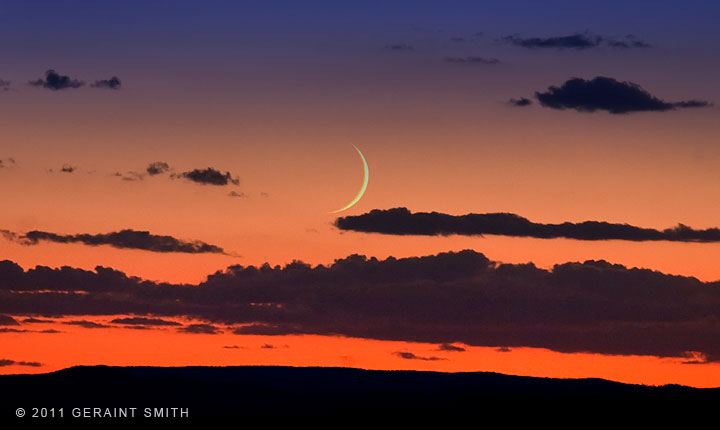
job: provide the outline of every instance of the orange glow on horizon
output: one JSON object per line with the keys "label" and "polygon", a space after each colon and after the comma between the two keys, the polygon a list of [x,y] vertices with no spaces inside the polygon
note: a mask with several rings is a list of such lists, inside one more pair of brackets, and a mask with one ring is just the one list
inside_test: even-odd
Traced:
{"label": "orange glow on horizon", "polygon": [[[200,334],[180,333],[174,328],[135,329],[118,327],[106,328],[86,328],[61,323],[66,320],[83,320],[107,324],[115,316],[78,316],[49,323],[25,323],[19,327],[33,332],[0,334],[3,342],[3,358],[17,361],[42,362],[42,367],[14,366],[0,367],[0,374],[44,373],[79,365],[138,366],[227,366],[260,365],[349,367],[378,370],[416,370],[450,372],[482,371],[525,376],[564,378],[584,378],[593,377],[634,384],[656,385],[677,384],[699,387],[720,387],[720,363],[683,364],[686,358],[661,358],[649,356],[625,356],[579,353],[561,353],[539,348],[518,348],[476,347],[454,344],[466,350],[461,352],[442,351],[437,344],[373,340],[335,336],[303,335],[265,336],[232,334],[229,327],[222,327],[222,334]],[[407,359],[399,356],[397,352],[408,352],[425,359]],[[187,324],[202,322],[162,317]],[[62,333],[39,333],[48,329],[56,329]]]}

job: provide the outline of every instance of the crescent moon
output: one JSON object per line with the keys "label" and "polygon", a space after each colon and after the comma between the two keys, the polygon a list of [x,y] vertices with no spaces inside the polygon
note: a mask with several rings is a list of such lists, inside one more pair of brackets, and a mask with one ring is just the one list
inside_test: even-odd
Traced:
{"label": "crescent moon", "polygon": [[353,200],[344,207],[331,212],[329,213],[335,213],[343,211],[351,207],[357,203],[362,197],[367,187],[369,178],[369,172],[367,163],[361,151],[354,145],[353,146],[359,154],[363,164],[363,174],[364,178],[361,188]]}

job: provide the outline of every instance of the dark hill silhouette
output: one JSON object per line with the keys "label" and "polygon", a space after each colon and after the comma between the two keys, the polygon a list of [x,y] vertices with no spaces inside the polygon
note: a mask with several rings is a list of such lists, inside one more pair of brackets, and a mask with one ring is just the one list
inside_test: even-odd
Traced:
{"label": "dark hill silhouette", "polygon": [[405,371],[374,371],[346,368],[302,368],[263,366],[233,367],[96,367],[76,367],[41,375],[0,375],[2,421],[39,422],[40,418],[15,418],[15,408],[23,407],[30,415],[32,407],[65,408],[64,421],[88,422],[94,419],[70,417],[72,408],[97,407],[137,407],[140,422],[153,420],[141,416],[144,407],[189,407],[189,418],[174,419],[197,422],[232,417],[247,421],[339,416],[368,420],[379,419],[417,420],[455,418],[462,416],[519,420],[532,420],[538,417],[557,418],[591,414],[601,419],[629,412],[634,416],[673,412],[695,414],[713,410],[720,400],[720,389],[698,389],[676,385],[657,387],[625,384],[599,379],[558,379],[511,376],[493,373],[448,373]]}

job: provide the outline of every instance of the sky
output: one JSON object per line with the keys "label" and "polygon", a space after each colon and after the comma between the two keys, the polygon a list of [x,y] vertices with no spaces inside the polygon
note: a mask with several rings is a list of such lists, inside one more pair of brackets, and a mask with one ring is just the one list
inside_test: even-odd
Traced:
{"label": "sky", "polygon": [[[247,2],[130,1],[119,4],[100,2],[7,1],[0,16],[1,53],[8,59],[0,68],[0,184],[5,203],[0,214],[0,257],[26,271],[15,276],[10,263],[0,273],[0,313],[12,319],[0,337],[13,345],[2,359],[43,365],[0,365],[0,373],[45,372],[81,363],[95,344],[105,352],[92,355],[97,364],[339,364],[347,356],[355,367],[502,371],[539,376],[558,376],[556,363],[577,363],[574,377],[599,377],[641,383],[684,383],[697,386],[717,372],[717,353],[705,336],[684,343],[699,328],[709,336],[719,329],[720,242],[711,230],[719,225],[720,204],[714,197],[720,178],[715,167],[720,160],[717,81],[720,5],[697,1],[570,2],[369,1]],[[254,288],[228,267],[281,266],[298,261],[327,268],[355,253],[386,262],[428,256],[440,274],[383,279],[374,295],[408,304],[411,312],[376,301],[359,310],[344,305],[359,298],[341,287],[370,288],[374,264],[359,264],[356,276],[302,278],[297,295],[266,298],[278,308],[303,310],[254,315],[232,308],[248,298],[232,289],[227,308],[205,312],[194,306],[219,300],[213,291],[188,298],[188,306],[169,308],[134,291],[122,306],[92,281],[67,280],[63,265],[96,274],[99,265],[145,281],[148,288],[203,287],[214,273],[236,289]],[[501,226],[475,225],[474,232],[405,233],[385,221],[345,229],[336,219],[395,209],[450,215],[510,213],[538,224],[605,222],[661,231],[683,224],[705,239],[639,240],[620,234],[585,240],[566,232],[548,239]],[[292,354],[242,355],[220,362],[180,352],[171,358],[147,348],[118,362],[113,342],[97,340],[94,330],[105,331],[110,340],[141,333],[164,345],[177,344],[189,351],[196,345],[290,344],[289,351],[324,341],[328,349],[301,362]],[[594,318],[583,322],[553,306],[522,323],[527,330],[559,324],[564,329],[543,331],[540,343],[507,328],[521,322],[497,303],[527,309],[506,286],[517,284],[548,301],[580,300]],[[476,286],[465,298],[491,317],[480,318],[447,296],[448,311],[422,322],[428,299],[459,283]],[[135,330],[110,322],[124,315],[176,319],[184,324],[222,325],[221,333],[188,333],[175,326]],[[600,342],[608,325],[636,336],[657,336],[634,349]],[[486,273],[455,277],[469,263],[456,253],[470,249],[495,263]],[[342,213],[330,213],[351,201],[363,182],[363,166],[353,145],[363,152],[369,171],[368,189],[357,204]],[[602,260],[623,268],[585,265],[566,279],[556,266]],[[60,293],[93,296],[53,307],[43,295]],[[62,340],[84,354],[54,356],[46,345]],[[338,316],[334,327],[322,318],[335,312],[359,313],[357,328]],[[491,356],[505,346],[519,365],[507,369]],[[252,322],[276,327],[273,333],[233,333]],[[293,270],[262,274],[265,284],[278,287]],[[43,329],[61,333],[34,333],[30,317],[55,321]],[[639,379],[636,359],[662,363]],[[388,333],[378,328],[383,318],[408,327]],[[63,322],[97,320],[108,327],[88,328]],[[358,353],[366,342],[380,342],[372,357]],[[435,351],[436,344],[463,345],[464,352]],[[651,307],[657,295],[653,288],[669,288],[674,292]],[[558,343],[565,329],[577,334],[578,342]],[[397,221],[426,228],[423,217]],[[438,359],[404,358],[398,350]],[[530,262],[539,271],[531,276],[521,270]],[[36,265],[58,270],[35,276]],[[534,354],[553,356],[538,366]],[[330,289],[314,297],[317,282]],[[452,313],[465,316],[464,322],[447,320]],[[617,304],[644,310],[635,315]],[[615,289],[627,284],[626,297]]]}

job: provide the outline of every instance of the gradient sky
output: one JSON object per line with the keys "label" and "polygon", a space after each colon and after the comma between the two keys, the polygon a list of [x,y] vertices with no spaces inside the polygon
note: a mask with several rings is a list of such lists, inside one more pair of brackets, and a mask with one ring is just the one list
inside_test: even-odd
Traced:
{"label": "gradient sky", "polygon": [[[720,201],[714,197],[720,182],[717,107],[621,114],[513,106],[507,103],[570,79],[604,76],[637,83],[654,96],[669,101],[696,100],[720,103],[720,5],[701,1],[5,2],[0,16],[0,79],[12,83],[0,93],[0,160],[14,158],[0,169],[3,209],[0,211],[0,229],[21,233],[35,229],[59,234],[104,233],[132,228],[222,246],[231,255],[158,253],[109,247],[40,243],[32,246],[0,239],[0,259],[15,261],[26,269],[41,265],[91,269],[101,264],[149,280],[197,284],[211,273],[233,265],[285,264],[298,259],[312,264],[327,264],[353,253],[384,258],[428,255],[473,248],[493,260],[549,268],[558,263],[601,259],[707,281],[720,280],[720,244],[545,240],[501,237],[399,237],[338,231],[329,212],[351,201],[363,179],[355,144],[370,164],[369,186],[362,200],[345,214],[404,206],[412,210],[455,214],[510,211],[540,223],[595,220],[665,229],[681,223],[702,229],[720,225]],[[501,39],[514,33],[520,37],[558,37],[585,32],[617,40],[631,34],[651,45],[649,48],[527,49]],[[115,172],[143,172],[150,162],[167,162],[175,174],[210,167],[239,176],[239,186],[199,185],[167,174],[124,182]],[[53,91],[26,83],[42,77],[47,69],[90,83],[119,76],[123,87],[118,90],[89,88]],[[498,64],[454,64],[445,57],[498,58]],[[54,370],[49,356],[19,358],[47,363]],[[77,168],[73,173],[60,172],[65,163]],[[391,44],[412,46],[412,50],[393,50]],[[397,358],[385,367],[404,367]],[[228,197],[231,190],[246,197]],[[82,329],[65,335],[82,336]]]}

